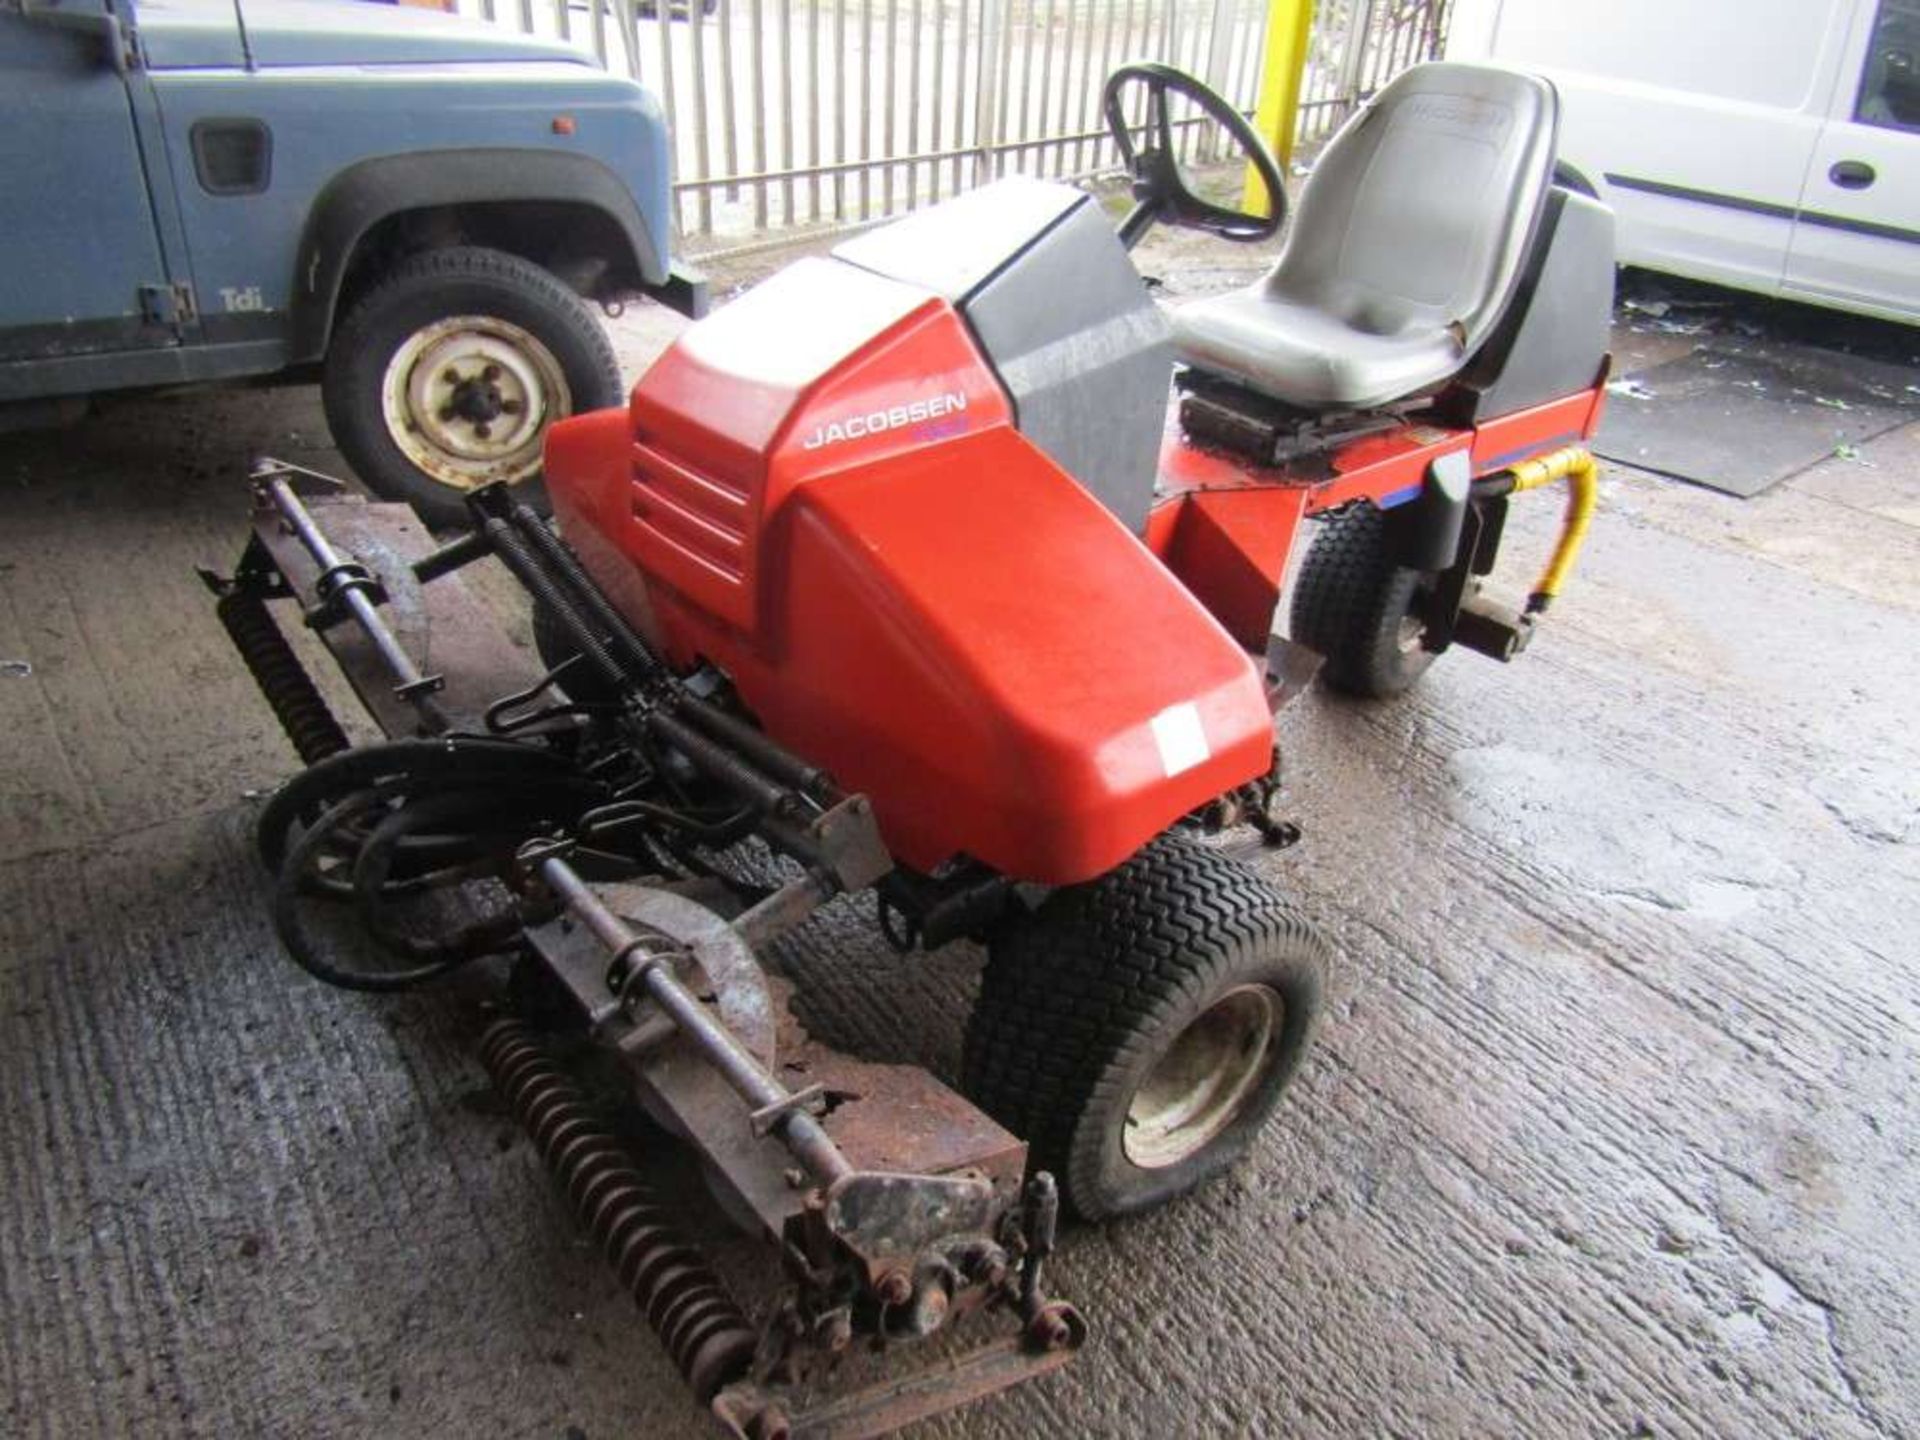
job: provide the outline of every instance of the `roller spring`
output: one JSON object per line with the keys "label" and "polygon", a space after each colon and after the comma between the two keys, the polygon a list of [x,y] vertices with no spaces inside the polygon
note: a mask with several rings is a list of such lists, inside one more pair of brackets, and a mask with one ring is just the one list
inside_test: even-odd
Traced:
{"label": "roller spring", "polygon": [[479,1051],[494,1085],[527,1131],[583,1222],[702,1403],[746,1372],[755,1352],[755,1336],[745,1316],[701,1254],[686,1241],[621,1142],[595,1116],[584,1094],[549,1056],[533,1031],[519,1021],[501,1020],[488,1027]]}
{"label": "roller spring", "polygon": [[303,763],[310,766],[350,747],[347,738],[273,618],[263,598],[242,587],[221,597],[215,612]]}

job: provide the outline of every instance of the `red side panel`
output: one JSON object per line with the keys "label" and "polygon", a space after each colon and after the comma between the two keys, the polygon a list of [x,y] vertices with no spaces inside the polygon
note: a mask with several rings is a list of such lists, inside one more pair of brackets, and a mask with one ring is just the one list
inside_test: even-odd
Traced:
{"label": "red side panel", "polygon": [[908,437],[884,426],[867,438],[867,414],[926,394],[967,391],[980,424],[1007,418],[1004,398],[950,308],[925,292],[830,261],[801,261],[688,331],[655,364],[633,392],[630,514],[605,517],[622,551],[691,604],[743,630],[755,629],[761,566],[758,527],[777,506],[798,460],[813,461],[812,431],[795,424],[802,413],[830,406],[849,375],[883,375],[892,385],[868,381],[854,411],[832,417],[863,432],[818,458],[841,464],[855,452]]}
{"label": "red side panel", "polygon": [[1243,647],[1264,654],[1278,601],[1278,589],[1309,494],[1304,487],[1199,491],[1189,494],[1177,509],[1174,527],[1160,553],[1170,568]]}
{"label": "red side panel", "polygon": [[786,508],[778,543],[793,576],[775,622],[772,664],[735,657],[735,680],[770,731],[873,797],[884,834],[898,856],[923,870],[961,849],[1007,873],[1046,884],[1079,881],[1108,870],[1188,810],[1263,772],[1271,760],[1271,720],[1254,667],[1228,636],[1100,504],[1005,425],[835,475],[798,489]]}

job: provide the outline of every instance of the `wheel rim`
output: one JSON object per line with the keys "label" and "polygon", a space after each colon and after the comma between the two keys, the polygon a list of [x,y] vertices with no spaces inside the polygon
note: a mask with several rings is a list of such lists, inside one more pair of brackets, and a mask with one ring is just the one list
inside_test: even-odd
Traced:
{"label": "wheel rim", "polygon": [[1128,1160],[1140,1168],[1157,1169],[1179,1164],[1201,1151],[1245,1112],[1273,1058],[1285,1006],[1279,994],[1267,985],[1247,984],[1225,992],[1179,1034],[1137,1088],[1130,1104],[1123,1133],[1123,1150]]}
{"label": "wheel rim", "polygon": [[571,413],[571,397],[563,369],[551,350],[531,332],[498,317],[466,315],[445,318],[416,331],[397,349],[387,365],[382,384],[383,415],[389,435],[408,461],[435,481],[465,491],[493,481],[521,481],[539,470],[543,437],[550,423]]}
{"label": "wheel rim", "polygon": [[1423,641],[1426,625],[1419,612],[1423,607],[1423,602],[1431,589],[1431,581],[1423,581],[1415,586],[1408,599],[1408,610],[1400,617],[1395,636],[1396,649],[1400,655],[1410,658],[1418,656],[1424,651]]}

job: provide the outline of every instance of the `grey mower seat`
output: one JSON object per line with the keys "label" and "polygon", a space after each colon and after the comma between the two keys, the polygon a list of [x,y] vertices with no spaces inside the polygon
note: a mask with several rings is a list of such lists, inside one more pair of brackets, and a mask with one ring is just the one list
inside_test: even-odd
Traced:
{"label": "grey mower seat", "polygon": [[1513,290],[1550,183],[1557,127],[1557,99],[1550,85],[1539,77],[1478,65],[1430,62],[1405,71],[1347,123],[1322,153],[1296,207],[1286,245],[1275,268],[1257,285],[1185,306],[1173,314],[1176,350],[1187,363],[1302,408],[1362,408],[1386,403],[1433,387],[1459,370],[1495,323]]}

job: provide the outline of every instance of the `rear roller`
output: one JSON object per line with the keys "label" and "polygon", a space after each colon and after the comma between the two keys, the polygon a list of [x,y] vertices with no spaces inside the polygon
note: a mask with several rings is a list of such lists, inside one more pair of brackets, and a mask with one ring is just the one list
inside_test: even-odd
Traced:
{"label": "rear roller", "polygon": [[624,1147],[594,1116],[585,1096],[549,1057],[535,1035],[518,1021],[500,1020],[487,1030],[480,1051],[494,1086],[524,1126],[580,1216],[702,1403],[749,1371],[757,1338],[747,1319],[700,1253],[685,1239]]}

